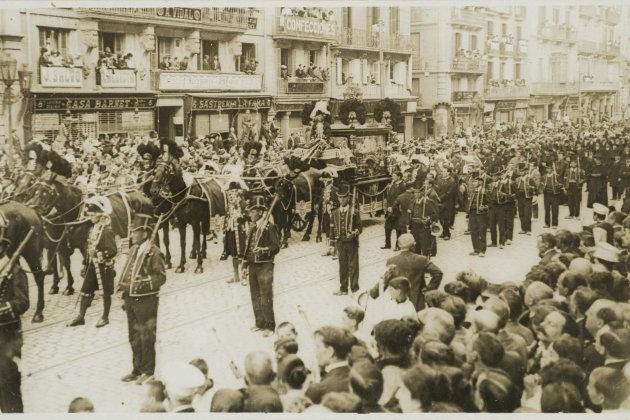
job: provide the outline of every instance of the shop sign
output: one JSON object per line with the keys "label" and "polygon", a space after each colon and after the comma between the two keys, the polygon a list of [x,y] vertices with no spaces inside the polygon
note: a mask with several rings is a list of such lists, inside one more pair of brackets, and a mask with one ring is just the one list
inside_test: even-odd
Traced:
{"label": "shop sign", "polygon": [[262,88],[262,75],[253,75],[221,73],[187,72],[161,72],[159,75],[159,89],[163,91],[260,91]]}
{"label": "shop sign", "polygon": [[516,108],[527,108],[529,107],[529,103],[526,99],[525,101],[516,101],[515,109]]}
{"label": "shop sign", "polygon": [[514,109],[516,106],[516,101],[498,101],[497,100],[495,109],[499,110],[502,109]]}
{"label": "shop sign", "polygon": [[531,99],[530,104],[530,105],[535,106],[547,105],[553,102],[553,97],[549,96],[536,96]]}
{"label": "shop sign", "polygon": [[253,30],[257,29],[257,22],[258,18],[254,17],[248,17],[248,29],[252,29]]}
{"label": "shop sign", "polygon": [[135,108],[142,109],[150,109],[155,108],[156,102],[156,98],[108,98],[36,98],[34,102],[35,110],[40,112],[47,111],[88,111],[111,110],[126,109],[135,110]]}
{"label": "shop sign", "polygon": [[287,93],[322,93],[324,90],[324,82],[301,82],[288,82],[287,87]]}
{"label": "shop sign", "polygon": [[302,112],[304,108],[304,104],[302,103],[289,103],[285,104],[279,103],[275,106],[277,112]]}
{"label": "shop sign", "polygon": [[164,18],[168,18],[176,20],[181,20],[197,22],[202,22],[202,13],[201,9],[188,8],[170,7],[167,8],[158,8],[154,9],[157,17]]}
{"label": "shop sign", "polygon": [[44,67],[40,66],[40,78],[42,87],[82,87],[83,81],[83,72],[81,68],[67,67]]}
{"label": "shop sign", "polygon": [[192,109],[198,111],[208,110],[213,111],[239,109],[252,109],[271,108],[272,104],[272,97],[243,97],[221,98],[211,98],[193,97]]}
{"label": "shop sign", "polygon": [[129,69],[101,69],[100,72],[100,86],[107,88],[136,88],[136,71]]}
{"label": "shop sign", "polygon": [[578,107],[579,105],[579,97],[577,96],[571,96],[567,98],[566,105],[564,106],[569,107]]}
{"label": "shop sign", "polygon": [[455,102],[470,102],[473,100],[477,93],[476,91],[456,91],[452,92],[452,101]]}
{"label": "shop sign", "polygon": [[281,26],[285,33],[291,33],[301,35],[331,37],[335,37],[336,33],[336,28],[335,24],[330,22],[319,19],[295,16],[283,16],[281,20],[282,25]]}

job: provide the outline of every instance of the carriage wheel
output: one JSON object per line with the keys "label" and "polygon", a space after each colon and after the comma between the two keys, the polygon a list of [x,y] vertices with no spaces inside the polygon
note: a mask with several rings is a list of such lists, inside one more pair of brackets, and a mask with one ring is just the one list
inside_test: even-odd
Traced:
{"label": "carriage wheel", "polygon": [[291,226],[294,231],[299,232],[303,232],[307,225],[307,221],[310,215],[310,212],[306,214],[306,218],[302,218],[299,214],[295,214],[291,222]]}

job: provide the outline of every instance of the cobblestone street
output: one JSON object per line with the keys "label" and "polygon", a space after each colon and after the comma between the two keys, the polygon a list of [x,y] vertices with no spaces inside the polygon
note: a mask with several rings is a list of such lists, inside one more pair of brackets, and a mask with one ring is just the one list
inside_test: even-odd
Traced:
{"label": "cobblestone street", "polygon": [[[102,309],[101,300],[97,298],[88,312],[85,327],[69,328],[65,326],[75,308],[76,296],[46,295],[45,323],[30,324],[35,298],[35,286],[30,283],[31,309],[24,317],[25,341],[22,364],[25,411],[30,412],[63,412],[72,398],[80,395],[91,399],[99,412],[137,412],[143,387],[121,383],[119,378],[131,370],[131,351],[128,343],[126,319],[119,298],[114,301],[109,326],[99,329],[94,327]],[[231,261],[218,261],[222,245],[210,243],[203,274],[191,274],[195,263],[189,262],[188,273],[176,274],[170,269],[167,283],[161,293],[158,327],[158,373],[162,361],[176,359],[187,361],[202,356],[208,363],[216,388],[237,385],[229,366],[230,357],[240,366],[246,354],[255,349],[273,350],[273,339],[248,331],[254,323],[248,288],[228,281],[232,274]],[[296,324],[301,335],[300,347],[307,350],[311,347],[309,327],[298,311],[298,304],[303,308],[313,328],[339,320],[342,308],[351,302],[350,297],[334,297],[331,293],[338,288],[337,277],[338,264],[329,257],[322,257],[323,244],[314,242],[300,242],[301,235],[295,233],[288,249],[282,250],[276,260],[275,279],[275,308],[277,322],[289,320]],[[443,283],[451,281],[458,272],[469,269],[477,271],[493,282],[520,281],[536,259],[536,233],[542,232],[542,219],[534,220],[534,234],[530,236],[518,235],[519,223],[515,219],[515,242],[503,250],[490,248],[485,258],[470,257],[470,237],[463,234],[466,222],[461,212],[457,217],[453,238],[449,241],[438,241],[438,256],[433,260],[445,273]],[[360,248],[360,282],[362,290],[373,285],[382,273],[386,259],[393,255],[393,250],[380,250],[383,243],[382,220],[366,220]],[[561,226],[579,230],[580,220],[561,220]],[[74,257],[73,267],[79,288],[81,279],[78,275],[80,260],[77,253]],[[591,211],[584,210],[582,216],[585,221],[591,220]],[[223,346],[214,338],[213,327],[221,338]],[[561,218],[567,214],[567,207],[561,207]]]}

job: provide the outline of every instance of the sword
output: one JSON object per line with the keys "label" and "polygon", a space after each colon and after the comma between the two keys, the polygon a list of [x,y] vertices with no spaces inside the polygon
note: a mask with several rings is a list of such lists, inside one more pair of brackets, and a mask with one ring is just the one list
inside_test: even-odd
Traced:
{"label": "sword", "polygon": [[[242,379],[243,376],[238,367],[232,358],[230,358],[229,365],[230,369],[237,380],[238,379]],[[215,328],[212,326],[211,330],[214,335],[217,342],[219,346],[224,353],[229,356],[231,354],[220,338]]]}

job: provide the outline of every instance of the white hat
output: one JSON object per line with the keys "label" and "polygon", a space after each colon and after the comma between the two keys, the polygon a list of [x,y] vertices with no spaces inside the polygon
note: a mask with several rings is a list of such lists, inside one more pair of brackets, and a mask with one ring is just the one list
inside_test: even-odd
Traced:
{"label": "white hat", "polygon": [[109,198],[102,196],[94,196],[88,198],[85,200],[86,210],[87,213],[98,214],[102,214],[108,216],[112,214],[113,209]]}
{"label": "white hat", "polygon": [[166,365],[162,371],[161,378],[165,385],[169,397],[174,398],[181,398],[192,397],[198,389],[206,383],[206,379],[201,371],[197,368],[188,363],[182,362],[173,362]]}
{"label": "white hat", "polygon": [[612,245],[606,242],[600,242],[596,245],[593,257],[609,262],[615,263],[619,263],[620,250]]}
{"label": "white hat", "polygon": [[594,213],[606,216],[608,215],[609,211],[608,207],[602,204],[598,203],[594,203],[593,205],[593,209]]}

